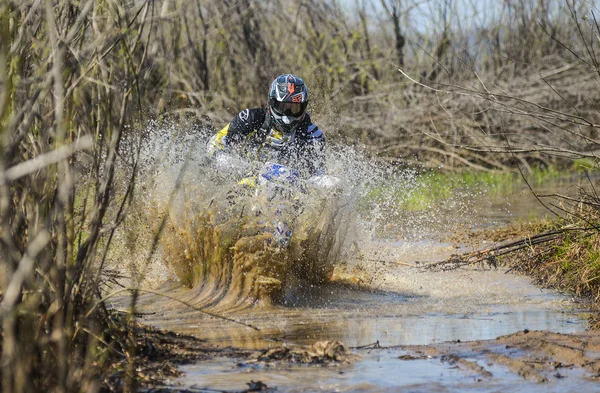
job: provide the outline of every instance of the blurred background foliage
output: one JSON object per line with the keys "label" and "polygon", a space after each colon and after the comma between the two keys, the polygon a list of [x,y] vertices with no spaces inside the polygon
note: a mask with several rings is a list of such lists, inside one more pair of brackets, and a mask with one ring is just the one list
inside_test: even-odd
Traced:
{"label": "blurred background foliage", "polygon": [[[595,1],[508,0],[504,1],[438,0],[327,0],[323,1],[245,0],[204,1],[168,0],[151,3],[149,33],[141,38],[148,53],[139,76],[151,86],[141,106],[147,115],[188,115],[202,124],[219,129],[241,109],[265,105],[267,88],[272,79],[280,73],[295,73],[305,78],[311,90],[312,115],[333,140],[362,145],[387,160],[458,170],[463,168],[505,170],[509,164],[519,161],[526,167],[560,162],[564,159],[594,158],[598,118],[596,47],[598,43]],[[575,146],[565,143],[563,132],[573,129],[577,136],[582,133]],[[508,150],[516,152],[518,156],[490,154]],[[130,2],[131,13],[139,2]]]}

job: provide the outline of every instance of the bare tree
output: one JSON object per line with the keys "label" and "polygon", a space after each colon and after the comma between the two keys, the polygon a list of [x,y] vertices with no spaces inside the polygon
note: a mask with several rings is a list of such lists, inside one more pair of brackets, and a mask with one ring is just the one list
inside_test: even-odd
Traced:
{"label": "bare tree", "polygon": [[406,42],[405,37],[400,26],[401,18],[402,0],[380,0],[382,5],[386,12],[391,18],[394,33],[395,41],[395,48],[399,66],[403,68],[405,64],[404,53],[404,49]]}

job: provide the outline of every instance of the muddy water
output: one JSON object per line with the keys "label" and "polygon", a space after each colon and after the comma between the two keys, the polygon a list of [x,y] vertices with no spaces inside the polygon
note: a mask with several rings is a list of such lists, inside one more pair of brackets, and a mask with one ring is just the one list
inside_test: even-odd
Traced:
{"label": "muddy water", "polygon": [[[399,346],[488,339],[526,329],[567,333],[582,332],[587,326],[582,310],[571,298],[533,286],[528,278],[479,267],[442,273],[430,272],[412,267],[417,261],[423,263],[441,260],[454,253],[467,250],[439,240],[440,236],[401,237],[365,241],[355,245],[356,255],[347,254],[347,262],[336,268],[333,282],[321,286],[299,281],[288,288],[280,305],[219,310],[223,315],[257,327],[260,332],[241,325],[212,318],[177,302],[149,295],[142,296],[139,310],[150,314],[144,318],[147,323],[179,332],[193,334],[217,345],[256,349],[280,346],[308,345],[320,340],[338,340],[353,348],[360,358],[356,363],[331,367],[292,365],[271,365],[228,359],[221,359],[180,367],[185,375],[173,383],[187,388],[238,391],[247,388],[250,381],[260,381],[281,392],[327,391],[360,392],[408,391],[413,392],[491,392],[502,391],[531,392],[594,391],[596,384],[582,377],[582,371],[566,370],[561,379],[544,386],[527,380],[499,365],[492,365],[480,354],[466,354],[466,359],[484,366],[494,376],[484,380],[438,358],[425,358],[406,361],[398,359],[407,352],[393,347]],[[473,210],[488,212],[471,221],[472,227],[489,227],[546,212],[526,192],[507,199],[487,200]],[[162,287],[164,291],[199,307],[197,292],[170,285]],[[388,349],[360,349],[376,342]]]}
{"label": "muddy water", "polygon": [[362,360],[354,364],[334,367],[311,367],[295,365],[280,367],[267,367],[259,365],[235,362],[230,359],[217,359],[210,363],[182,366],[181,370],[187,375],[179,381],[188,387],[193,387],[203,392],[203,388],[217,389],[219,391],[239,391],[248,387],[249,381],[261,381],[278,392],[415,392],[529,392],[538,393],[597,392],[597,382],[583,379],[581,372],[576,370],[564,372],[561,379],[556,379],[550,383],[540,384],[527,380],[516,374],[508,372],[503,366],[488,365],[481,356],[474,356],[468,359],[485,367],[493,375],[484,379],[475,373],[466,373],[455,366],[435,358],[429,358],[403,361],[398,358],[406,353],[400,350],[382,349],[358,352]]}
{"label": "muddy water", "polygon": [[[142,297],[141,310],[155,313],[146,317],[148,323],[181,332],[193,334],[220,345],[255,349],[282,346],[308,345],[320,340],[340,340],[350,347],[362,347],[376,342],[385,347],[488,339],[526,329],[567,333],[583,331],[587,325],[570,298],[534,287],[527,278],[506,274],[502,271],[475,269],[441,273],[428,272],[405,266],[417,260],[438,260],[456,251],[453,245],[432,241],[415,241],[382,240],[362,246],[363,258],[353,274],[340,271],[336,277],[364,277],[359,287],[334,282],[328,285],[316,286],[300,284],[289,292],[283,305],[226,312],[227,316],[258,327],[260,331],[205,316],[185,306],[151,296]],[[280,364],[265,364],[242,360],[221,359],[180,367],[185,376],[173,382],[180,386],[241,392],[252,381],[260,381],[279,392],[335,391],[340,392],[384,392],[388,391],[427,392],[495,392],[499,391],[532,392],[594,391],[596,383],[583,379],[578,370],[568,370],[562,375],[568,377],[543,386],[527,380],[499,365],[492,365],[480,354],[466,354],[466,359],[482,365],[494,376],[484,380],[436,357],[404,361],[399,358],[408,352],[400,349],[353,349],[360,358],[355,363],[333,366],[315,366]],[[193,303],[194,295],[187,290],[172,289],[168,292]]]}
{"label": "muddy water", "polygon": [[[142,297],[140,304],[140,310],[154,313],[146,318],[146,322],[176,331],[197,335],[220,345],[255,349],[283,345],[311,344],[320,340],[338,340],[353,348],[377,342],[384,346],[434,343],[455,340],[463,341],[489,339],[523,329],[544,330],[567,333],[585,330],[586,324],[569,298],[533,286],[527,278],[492,270],[473,269],[439,273],[424,271],[406,266],[415,255],[411,247],[425,247],[439,258],[457,250],[445,244],[380,241],[372,243],[371,258],[366,257],[351,273],[341,271],[335,277],[339,279],[358,278],[358,286],[335,282],[324,285],[299,283],[286,294],[284,304],[277,306],[247,308],[223,312],[227,316],[257,327],[260,331],[208,317],[186,306],[152,296]],[[196,298],[194,291],[178,289],[168,291],[193,304]]]}
{"label": "muddy water", "polygon": [[[350,180],[344,189],[342,205],[355,213],[350,220],[334,222],[329,233],[325,227],[330,220],[316,208],[311,211],[323,222],[314,241],[316,254],[306,256],[302,242],[311,237],[312,225],[303,225],[303,238],[296,243],[297,255],[272,254],[264,248],[263,235],[245,220],[250,220],[253,203],[235,203],[231,209],[227,205],[226,185],[215,189],[212,182],[197,174],[184,181],[182,196],[170,209],[170,238],[163,239],[160,263],[168,266],[167,273],[158,275],[152,286],[187,304],[151,294],[141,295],[138,309],[146,323],[179,332],[193,334],[214,344],[252,349],[309,344],[319,340],[340,340],[350,347],[360,347],[378,342],[382,346],[412,345],[487,339],[525,329],[566,333],[584,331],[586,323],[577,305],[568,298],[533,286],[527,278],[478,267],[450,272],[437,273],[415,268],[415,264],[439,261],[455,253],[468,250],[467,246],[442,242],[459,227],[482,228],[493,227],[525,217],[545,215],[545,211],[528,192],[518,192],[507,198],[492,198],[488,195],[468,194],[422,212],[391,214],[385,202],[366,207],[354,205],[369,178],[384,178],[385,172],[358,161],[353,154],[345,153],[333,158],[333,174]],[[184,367],[185,376],[176,382],[183,385],[225,390],[243,390],[250,380],[260,380],[283,391],[387,391],[392,387],[404,387],[409,391],[497,391],[499,385],[513,391],[537,391],[535,386],[523,385],[519,377],[492,367],[497,380],[477,385],[477,380],[436,359],[422,359],[398,364],[399,350],[374,350],[370,352],[356,349],[361,359],[352,365],[333,367],[268,367],[256,364],[237,365],[228,359]],[[294,275],[295,263],[306,265],[306,261],[328,260],[317,254],[320,249],[331,250],[336,265],[331,283],[320,284],[305,274]],[[159,204],[168,199],[169,189],[148,187],[153,191],[147,199]],[[408,175],[394,179],[409,189],[414,178]],[[197,308],[225,316],[240,323],[212,318]],[[115,299],[113,306],[127,308],[128,299]],[[168,173],[154,184],[164,184],[174,173]],[[347,168],[358,169],[360,173],[346,173]],[[192,289],[181,287],[181,281]]]}

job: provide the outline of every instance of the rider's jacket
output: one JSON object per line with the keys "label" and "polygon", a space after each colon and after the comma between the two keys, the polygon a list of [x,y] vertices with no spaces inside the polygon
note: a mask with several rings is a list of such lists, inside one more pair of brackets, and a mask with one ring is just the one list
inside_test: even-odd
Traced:
{"label": "rider's jacket", "polygon": [[324,153],[325,137],[323,132],[312,122],[308,113],[292,133],[285,133],[277,130],[271,122],[267,109],[260,108],[242,110],[234,119],[209,140],[209,154],[215,155],[221,152],[234,153],[242,153],[252,160],[258,160],[262,162],[271,161],[294,168],[310,176],[324,174]]}

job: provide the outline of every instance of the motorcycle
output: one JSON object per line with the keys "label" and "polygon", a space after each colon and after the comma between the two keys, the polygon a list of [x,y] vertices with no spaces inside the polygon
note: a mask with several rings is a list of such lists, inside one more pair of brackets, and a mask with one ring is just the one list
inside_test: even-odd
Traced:
{"label": "motorcycle", "polygon": [[257,215],[265,214],[270,220],[272,230],[274,246],[281,249],[285,249],[289,245],[293,232],[293,223],[302,210],[299,196],[307,191],[299,171],[273,162],[266,162],[259,172],[256,180],[255,195],[255,203],[251,210]]}
{"label": "motorcycle", "polygon": [[[327,175],[323,175],[306,178],[296,169],[272,161],[247,165],[245,175],[232,187],[230,178],[240,178],[228,171],[232,161],[223,160],[220,164],[230,164],[215,167],[214,173],[229,187],[225,196],[224,205],[220,205],[218,219],[214,222],[224,222],[239,217],[241,237],[251,239],[258,234],[267,235],[260,239],[250,240],[243,243],[250,253],[255,253],[260,247],[247,246],[253,241],[261,242],[263,238],[268,249],[258,251],[259,259],[266,255],[273,267],[266,269],[279,280],[290,283],[294,280],[303,280],[311,284],[319,284],[329,281],[346,232],[344,198],[339,198],[342,189],[340,179]],[[240,259],[244,265],[244,270],[252,266],[244,259]],[[241,165],[235,162],[234,168],[238,171]],[[285,265],[282,269],[274,267],[279,264]]]}
{"label": "motorcycle", "polygon": [[303,210],[302,196],[307,194],[308,190],[315,191],[335,190],[339,186],[340,180],[332,176],[324,175],[314,176],[306,180],[303,179],[299,171],[274,162],[266,162],[260,170],[255,181],[255,204],[251,210],[257,215],[269,212],[266,216],[270,217],[274,246],[284,250],[290,243],[293,232],[294,223]]}

